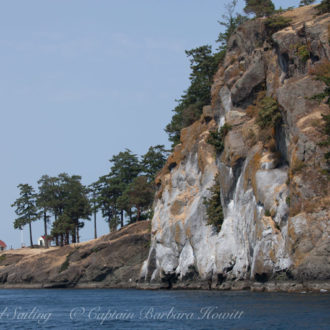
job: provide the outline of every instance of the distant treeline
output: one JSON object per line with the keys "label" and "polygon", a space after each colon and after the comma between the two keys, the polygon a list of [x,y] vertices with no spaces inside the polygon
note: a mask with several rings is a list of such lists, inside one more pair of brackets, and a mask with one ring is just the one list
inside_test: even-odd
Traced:
{"label": "distant treeline", "polygon": [[[139,158],[128,149],[110,158],[111,165],[109,173],[103,176],[88,186],[81,184],[81,176],[62,173],[55,177],[43,175],[38,182],[37,192],[30,184],[19,184],[19,198],[12,204],[18,217],[14,221],[14,229],[22,229],[25,225],[29,225],[30,239],[30,245],[33,246],[32,233],[32,222],[43,219],[44,225],[45,237],[48,237],[47,226],[51,223],[51,238],[60,246],[79,241],[79,229],[84,226],[84,220],[90,220],[94,214],[94,237],[97,238],[96,213],[100,210],[104,219],[108,223],[110,231],[114,231],[128,223],[146,219],[152,217],[152,206],[155,190],[154,179],[165,163],[169,153],[162,144],[149,148],[148,152]],[[48,247],[48,239],[44,239],[47,247]]]}

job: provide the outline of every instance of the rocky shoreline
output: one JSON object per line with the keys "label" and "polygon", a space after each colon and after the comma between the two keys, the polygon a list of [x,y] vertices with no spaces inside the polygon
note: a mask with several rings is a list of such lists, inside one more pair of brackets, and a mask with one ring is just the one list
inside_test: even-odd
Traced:
{"label": "rocky shoreline", "polygon": [[144,281],[140,273],[142,265],[148,255],[150,244],[150,221],[142,221],[125,227],[119,231],[103,236],[98,239],[70,246],[46,249],[28,249],[10,250],[0,255],[0,289],[62,289],[66,288],[77,289],[129,289],[152,290],[207,290],[267,292],[287,292],[291,293],[312,292],[330,293],[330,281],[318,281],[278,280],[270,279],[264,283],[246,280],[232,280],[217,278],[208,281],[200,279],[198,273],[186,280],[180,280],[176,277],[166,277],[160,281]]}
{"label": "rocky shoreline", "polygon": [[301,293],[330,293],[330,281],[312,281],[300,283],[295,281],[275,282],[271,281],[266,283],[262,283],[249,281],[225,282],[219,286],[211,285],[207,282],[203,281],[189,282],[184,282],[174,283],[170,289],[166,283],[128,283],[106,284],[102,282],[94,282],[78,284],[73,286],[69,283],[27,283],[5,284],[0,284],[0,289],[62,289],[66,288],[75,289],[128,289],[151,290],[203,290],[226,291],[240,291],[263,292],[272,292]]}

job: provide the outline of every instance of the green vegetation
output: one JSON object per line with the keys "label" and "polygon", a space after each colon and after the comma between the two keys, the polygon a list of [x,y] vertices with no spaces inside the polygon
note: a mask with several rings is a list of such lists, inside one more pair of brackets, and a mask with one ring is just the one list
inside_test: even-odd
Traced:
{"label": "green vegetation", "polygon": [[291,198],[288,196],[286,198],[286,204],[290,207]]}
{"label": "green vegetation", "polygon": [[308,49],[307,45],[298,45],[297,48],[297,53],[299,57],[302,61],[302,62],[306,63],[307,61],[310,57],[310,51]]}
{"label": "green vegetation", "polygon": [[212,54],[212,48],[208,45],[201,46],[185,52],[190,59],[190,66],[191,70],[190,77],[190,85],[178,101],[177,99],[178,104],[173,111],[174,113],[170,123],[166,126],[165,131],[169,134],[169,139],[172,143],[172,148],[180,142],[180,133],[182,129],[190,125],[199,119],[202,113],[203,106],[207,105],[211,103],[211,86],[213,82],[213,77],[217,70],[220,63],[222,63],[226,54],[227,44],[230,37],[239,25],[248,19],[247,18],[235,12],[235,10],[238,0],[233,0],[226,5],[227,14],[222,15],[222,20],[218,23],[225,27],[225,31],[219,34],[217,41],[220,45],[216,52]]}
{"label": "green vegetation", "polygon": [[271,215],[271,214],[270,210],[266,209],[265,211],[265,215],[266,217],[270,217]]}
{"label": "green vegetation", "polygon": [[256,122],[262,130],[263,129],[273,127],[275,127],[281,120],[282,119],[280,111],[276,100],[271,97],[267,96],[262,92],[262,97],[258,99],[257,100],[256,106],[257,110],[257,115]]}
{"label": "green vegetation", "polygon": [[33,247],[32,232],[32,222],[38,220],[40,216],[39,210],[38,209],[36,203],[37,196],[32,186],[25,184],[19,184],[18,187],[20,191],[20,196],[12,205],[12,207],[16,207],[15,212],[18,217],[14,222],[14,228],[22,230],[25,225],[29,225],[30,246]]}
{"label": "green vegetation", "polygon": [[0,257],[0,262],[4,261],[6,259],[6,255],[4,254],[3,253]]}
{"label": "green vegetation", "polygon": [[231,125],[225,124],[221,127],[220,131],[216,130],[214,131],[210,131],[210,134],[206,142],[214,146],[217,154],[219,154],[223,151],[224,147],[224,141],[226,136],[231,129],[233,127],[229,126]]}
{"label": "green vegetation", "polygon": [[189,126],[194,122],[199,119],[202,113],[202,107],[211,103],[210,93],[213,77],[218,67],[221,57],[220,53],[213,54],[212,51],[211,46],[206,45],[185,52],[190,59],[191,63],[190,67],[192,71],[190,75],[190,85],[178,101],[178,105],[173,109],[174,114],[170,123],[166,127],[165,131],[169,134],[169,140],[173,143],[173,147],[180,142],[180,133],[182,128]]}
{"label": "green vegetation", "polygon": [[328,0],[322,0],[320,4],[317,6],[316,7],[316,8],[318,15],[323,15],[321,14],[329,13],[330,11],[330,1]]}
{"label": "green vegetation", "polygon": [[273,15],[265,20],[264,23],[266,27],[268,35],[271,35],[289,26],[292,20],[289,18],[284,17],[279,15]]}
{"label": "green vegetation", "polygon": [[97,238],[96,218],[97,212],[100,211],[108,224],[110,231],[117,230],[118,226],[124,226],[125,221],[132,222],[145,219],[152,215],[151,208],[155,190],[154,179],[159,171],[164,165],[168,156],[168,152],[162,144],[149,148],[148,152],[140,159],[128,149],[112,157],[110,161],[112,165],[108,174],[101,176],[98,180],[87,187],[82,184],[80,176],[63,173],[54,178],[44,174],[38,182],[38,193],[34,191],[33,187],[27,184],[17,186],[20,190],[20,196],[12,206],[16,208],[15,212],[19,216],[14,223],[14,228],[19,229],[28,224],[30,229],[30,245],[33,247],[31,222],[42,219],[44,223],[45,236],[48,237],[47,228],[51,223],[51,235],[57,245],[61,246],[80,241],[79,231],[84,225],[83,220],[89,220],[91,215],[94,214],[94,237]]}
{"label": "green vegetation", "polygon": [[204,204],[206,208],[207,218],[207,224],[215,227],[217,232],[220,232],[221,228],[224,218],[223,209],[221,203],[221,196],[220,189],[219,174],[216,175],[214,185],[209,189],[211,193],[211,195],[209,199],[204,199]]}
{"label": "green vegetation", "polygon": [[313,4],[315,1],[316,0],[301,0],[299,6],[304,6]]}
{"label": "green vegetation", "polygon": [[316,1],[314,0],[301,0],[299,5],[302,6],[310,5],[314,3]]}
{"label": "green vegetation", "polygon": [[267,17],[273,14],[275,10],[275,6],[271,0],[245,0],[246,5],[244,9],[244,10],[246,14],[255,14],[256,17],[260,17],[267,16]]}
{"label": "green vegetation", "polygon": [[68,269],[70,263],[69,259],[72,253],[71,253],[67,255],[66,258],[66,259],[62,264],[60,268],[59,273],[60,273],[66,270],[67,269]]}
{"label": "green vegetation", "polygon": [[239,0],[232,0],[232,1],[226,4],[225,6],[226,10],[226,14],[225,14],[221,16],[222,20],[217,22],[226,29],[225,30],[224,32],[220,32],[216,41],[220,44],[219,49],[219,50],[222,55],[222,57],[224,57],[229,39],[233,33],[234,33],[238,26],[239,26],[248,20],[248,18],[238,13],[236,13],[236,8],[238,1]]}

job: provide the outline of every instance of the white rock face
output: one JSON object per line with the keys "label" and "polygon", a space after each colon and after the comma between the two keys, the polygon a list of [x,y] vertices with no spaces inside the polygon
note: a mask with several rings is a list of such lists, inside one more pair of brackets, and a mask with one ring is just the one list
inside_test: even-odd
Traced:
{"label": "white rock face", "polygon": [[[303,15],[311,22],[307,28],[312,32],[307,37],[323,40],[328,27],[329,18],[315,19],[311,9],[297,9],[295,29],[284,30],[275,35],[281,53],[271,48],[267,40],[260,40],[264,34],[262,20],[251,21],[235,33],[229,43],[229,51],[224,62],[224,67],[219,69],[212,91],[212,107],[206,107],[201,120],[182,130],[181,137],[182,143],[176,147],[159,179],[159,191],[156,199],[152,224],[152,240],[149,255],[141,270],[141,278],[147,281],[159,281],[170,278],[185,281],[198,278],[219,286],[224,280],[267,280],[285,273],[301,279],[329,279],[330,264],[329,249],[330,236],[329,223],[330,216],[325,185],[318,164],[324,164],[324,154],[318,148],[317,132],[308,122],[318,114],[324,113],[325,105],[320,105],[310,100],[311,96],[323,90],[324,86],[308,74],[308,69],[312,64],[310,60],[304,67],[299,58],[290,48],[292,36],[300,42],[302,37],[296,32],[303,27]],[[281,128],[275,127],[265,138],[256,122],[256,116],[247,113],[261,87],[266,89],[264,94],[277,100],[283,122]],[[208,224],[204,200],[210,196],[210,189],[218,172],[220,177],[221,203],[225,216],[219,233]],[[226,122],[231,126],[231,131],[226,135],[223,152],[216,159],[212,147],[206,142],[209,130],[222,127]],[[303,160],[308,163],[310,174],[303,177],[298,165],[293,171],[293,164]],[[315,53],[319,59],[328,55],[328,44],[322,42],[323,47],[315,47]],[[312,200],[317,201],[317,209],[313,210]],[[324,185],[324,192],[318,187],[319,183]]]}
{"label": "white rock face", "polygon": [[[166,175],[166,183],[161,197],[156,202],[154,216],[152,223],[152,244],[149,257],[141,271],[141,278],[157,281],[168,274],[174,274],[180,280],[187,278],[193,272],[197,273],[201,280],[215,280],[219,274],[228,279],[251,279],[257,274],[267,274],[286,269],[290,266],[291,262],[285,246],[285,238],[287,234],[287,226],[285,220],[288,210],[286,202],[287,192],[287,167],[256,171],[256,196],[251,186],[246,187],[244,178],[247,174],[248,167],[255,154],[249,155],[242,166],[241,173],[234,187],[233,197],[228,204],[223,205],[225,217],[221,230],[218,234],[213,227],[207,224],[204,199],[209,197],[209,189],[214,183],[215,176],[219,169],[213,155],[208,153],[201,154],[195,151],[189,154],[183,162]],[[198,159],[203,156],[209,161],[202,172],[199,168]],[[235,180],[232,168],[219,174],[226,175],[228,182]],[[155,255],[156,263],[152,269],[148,266],[152,261]],[[265,215],[266,210],[273,213],[273,218]]]}

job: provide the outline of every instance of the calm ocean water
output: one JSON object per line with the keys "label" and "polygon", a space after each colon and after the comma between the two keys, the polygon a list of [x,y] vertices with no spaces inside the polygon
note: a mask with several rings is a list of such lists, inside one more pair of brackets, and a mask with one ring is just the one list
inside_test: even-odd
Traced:
{"label": "calm ocean water", "polygon": [[229,292],[197,291],[146,291],[113,289],[105,290],[83,290],[0,290],[0,329],[7,329],[164,329],[330,329],[330,294],[295,294],[273,293]]}

